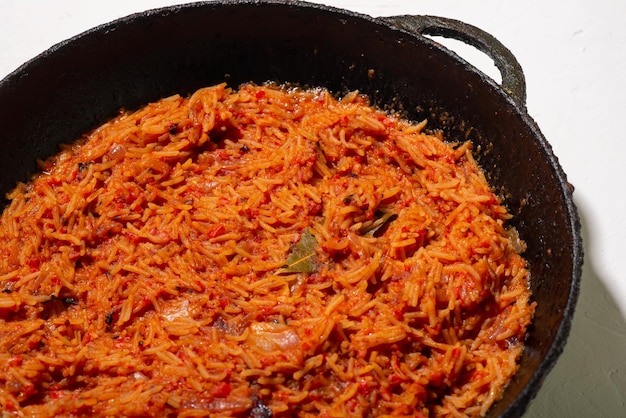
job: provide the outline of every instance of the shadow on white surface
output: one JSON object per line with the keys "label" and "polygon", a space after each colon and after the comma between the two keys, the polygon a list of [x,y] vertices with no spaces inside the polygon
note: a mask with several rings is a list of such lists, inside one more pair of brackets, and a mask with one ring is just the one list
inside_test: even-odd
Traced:
{"label": "shadow on white surface", "polygon": [[524,417],[619,417],[626,416],[626,321],[623,317],[616,302],[594,267],[594,261],[591,257],[594,240],[593,231],[586,229],[585,211],[580,202],[576,202],[582,222],[582,231],[585,253],[581,290],[568,341],[556,365],[544,382],[537,396],[531,403]]}

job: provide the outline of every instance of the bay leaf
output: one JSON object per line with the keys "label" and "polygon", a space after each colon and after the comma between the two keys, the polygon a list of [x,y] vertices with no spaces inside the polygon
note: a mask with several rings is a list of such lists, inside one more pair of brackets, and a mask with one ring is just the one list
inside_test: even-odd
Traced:
{"label": "bay leaf", "polygon": [[374,219],[372,223],[364,225],[359,232],[363,235],[369,235],[373,236],[382,228],[397,217],[396,213],[377,210],[374,215]]}
{"label": "bay leaf", "polygon": [[291,249],[291,251],[286,260],[286,265],[278,271],[278,274],[285,273],[312,273],[317,271],[317,258],[315,250],[316,250],[318,244],[314,235],[307,229],[305,230],[300,239]]}

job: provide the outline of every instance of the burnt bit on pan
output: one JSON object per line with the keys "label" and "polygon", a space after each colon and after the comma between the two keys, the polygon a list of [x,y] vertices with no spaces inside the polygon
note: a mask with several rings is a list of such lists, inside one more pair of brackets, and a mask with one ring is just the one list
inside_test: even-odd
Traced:
{"label": "burnt bit on pan", "polygon": [[254,394],[250,397],[253,403],[253,407],[250,411],[250,418],[269,418],[273,417],[273,413],[271,410],[257,395]]}

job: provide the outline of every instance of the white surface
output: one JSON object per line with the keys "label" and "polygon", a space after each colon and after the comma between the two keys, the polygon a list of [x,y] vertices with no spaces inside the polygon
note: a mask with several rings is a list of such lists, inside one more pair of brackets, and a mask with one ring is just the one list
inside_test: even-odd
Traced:
{"label": "white surface", "polygon": [[[503,2],[494,0],[475,2],[456,0],[405,1],[397,0],[324,0],[319,2],[375,16],[402,14],[428,14],[455,18],[477,26],[495,36],[515,54],[525,71],[528,91],[527,108],[552,146],[570,180],[576,186],[575,199],[582,217],[586,252],[582,290],[569,342],[554,371],[549,376],[524,417],[626,417],[626,320],[626,259],[621,248],[626,239],[626,202],[623,196],[622,167],[626,144],[626,2],[622,1],[598,0],[592,2],[536,1]],[[184,2],[161,0],[58,0],[54,1],[16,0],[0,0],[0,78],[54,44],[99,24],[139,11]],[[493,64],[471,52],[465,57],[489,74],[493,74]]]}

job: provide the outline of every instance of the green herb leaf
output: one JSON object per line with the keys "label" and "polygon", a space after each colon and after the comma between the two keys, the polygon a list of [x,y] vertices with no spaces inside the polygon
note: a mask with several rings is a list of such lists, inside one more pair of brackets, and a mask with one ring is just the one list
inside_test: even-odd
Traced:
{"label": "green herb leaf", "polygon": [[279,274],[284,273],[312,273],[317,271],[317,258],[315,250],[318,244],[314,235],[307,229],[302,235],[298,243],[293,246],[290,253],[287,258],[286,266],[278,271]]}
{"label": "green herb leaf", "polygon": [[370,223],[365,224],[360,230],[361,235],[370,235],[372,236],[382,228],[397,217],[396,213],[390,212],[386,212],[379,210],[377,210],[374,215],[374,220]]}

